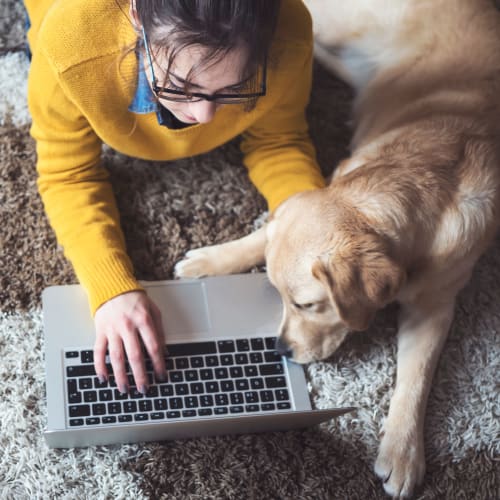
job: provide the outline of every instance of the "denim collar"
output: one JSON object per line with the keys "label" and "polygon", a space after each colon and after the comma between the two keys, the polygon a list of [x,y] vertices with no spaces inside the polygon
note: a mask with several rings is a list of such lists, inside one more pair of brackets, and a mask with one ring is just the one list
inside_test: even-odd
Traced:
{"label": "denim collar", "polygon": [[147,79],[144,63],[144,59],[141,51],[136,51],[138,63],[138,75],[136,91],[128,110],[138,114],[156,113],[159,125],[175,130],[185,128],[193,124],[184,123],[177,119],[169,110],[162,106],[157,102]]}
{"label": "denim collar", "polygon": [[139,114],[144,114],[157,111],[158,105],[151,89],[145,72],[143,54],[139,51],[137,51],[138,67],[138,76],[136,92],[132,101],[128,109],[130,111]]}

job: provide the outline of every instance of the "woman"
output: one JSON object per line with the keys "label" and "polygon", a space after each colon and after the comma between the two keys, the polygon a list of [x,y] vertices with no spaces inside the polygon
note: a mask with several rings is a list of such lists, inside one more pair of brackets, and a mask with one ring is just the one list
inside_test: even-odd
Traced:
{"label": "woman", "polygon": [[148,383],[141,351],[141,340],[151,358],[157,379],[165,378],[164,341],[159,310],[136,281],[119,224],[119,216],[105,167],[100,160],[102,142],[125,154],[150,160],[169,160],[204,153],[241,134],[244,161],[252,181],[268,201],[270,211],[294,193],[324,186],[307,129],[305,113],[311,86],[312,43],[311,20],[300,0],[84,0],[25,0],[31,26],[28,35],[32,58],[28,87],[28,99],[33,121],[32,134],[37,143],[39,188],[49,220],[80,281],[87,292],[96,327],[95,369],[102,382],[109,377],[105,364],[105,353],[108,348],[117,386],[123,393],[129,390],[124,360],[127,355],[138,390],[146,392]]}

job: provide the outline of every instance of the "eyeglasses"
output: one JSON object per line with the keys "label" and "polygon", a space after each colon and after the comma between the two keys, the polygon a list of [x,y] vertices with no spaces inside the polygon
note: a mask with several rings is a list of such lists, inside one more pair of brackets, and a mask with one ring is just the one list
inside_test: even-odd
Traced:
{"label": "eyeglasses", "polygon": [[236,104],[245,103],[262,96],[266,96],[266,87],[267,65],[265,60],[262,69],[262,80],[259,92],[241,93],[220,93],[208,94],[193,92],[186,92],[182,90],[171,88],[161,87],[157,85],[157,80],[154,73],[153,64],[149,41],[143,26],[142,29],[143,40],[151,72],[152,89],[157,97],[171,101],[178,102],[195,102],[204,100],[221,104]]}

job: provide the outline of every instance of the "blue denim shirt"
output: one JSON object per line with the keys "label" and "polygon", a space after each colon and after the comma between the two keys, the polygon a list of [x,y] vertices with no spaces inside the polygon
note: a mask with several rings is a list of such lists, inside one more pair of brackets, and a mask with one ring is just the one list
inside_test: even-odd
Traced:
{"label": "blue denim shirt", "polygon": [[179,121],[172,113],[157,102],[147,79],[144,62],[144,58],[141,52],[137,51],[138,65],[138,76],[136,92],[128,110],[138,114],[146,114],[152,112],[156,112],[158,123],[162,126],[172,129],[182,129],[191,125]]}

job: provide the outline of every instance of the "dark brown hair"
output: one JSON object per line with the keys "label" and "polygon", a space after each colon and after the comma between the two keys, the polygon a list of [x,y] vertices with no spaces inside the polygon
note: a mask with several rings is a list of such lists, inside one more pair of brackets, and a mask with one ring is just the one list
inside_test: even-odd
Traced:
{"label": "dark brown hair", "polygon": [[[255,75],[266,59],[276,26],[280,8],[281,0],[135,0],[138,17],[146,32],[156,55],[162,52],[168,55],[166,73],[178,53],[186,47],[198,45],[208,50],[200,66],[204,67],[219,61],[228,53],[237,48],[242,47],[246,48],[247,58],[244,67],[245,78]],[[201,68],[192,68],[186,80]]]}

